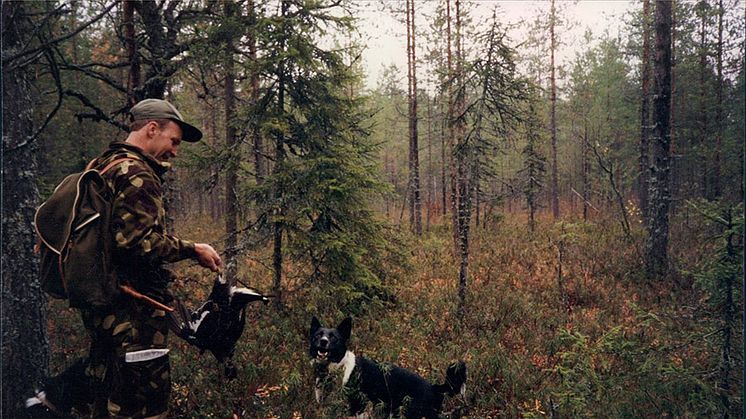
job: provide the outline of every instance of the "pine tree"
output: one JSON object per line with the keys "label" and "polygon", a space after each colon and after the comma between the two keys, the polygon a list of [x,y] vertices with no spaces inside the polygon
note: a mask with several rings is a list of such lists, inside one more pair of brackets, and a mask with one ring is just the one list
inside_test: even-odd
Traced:
{"label": "pine tree", "polygon": [[672,10],[670,1],[662,0],[656,0],[655,17],[655,38],[654,83],[653,120],[654,125],[652,141],[652,159],[649,190],[649,204],[648,234],[645,257],[646,271],[649,278],[660,278],[665,276],[669,269],[667,248],[668,244],[670,193],[670,170],[671,166],[670,147],[670,124],[671,70],[671,22]]}

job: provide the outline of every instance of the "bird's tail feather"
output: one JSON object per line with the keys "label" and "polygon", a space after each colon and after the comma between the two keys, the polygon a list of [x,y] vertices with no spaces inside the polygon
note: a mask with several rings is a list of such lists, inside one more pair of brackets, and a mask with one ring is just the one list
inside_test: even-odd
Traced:
{"label": "bird's tail feather", "polygon": [[175,299],[174,303],[175,307],[174,311],[168,313],[168,324],[170,329],[177,335],[181,337],[187,332],[188,326],[191,316],[188,310],[180,299]]}

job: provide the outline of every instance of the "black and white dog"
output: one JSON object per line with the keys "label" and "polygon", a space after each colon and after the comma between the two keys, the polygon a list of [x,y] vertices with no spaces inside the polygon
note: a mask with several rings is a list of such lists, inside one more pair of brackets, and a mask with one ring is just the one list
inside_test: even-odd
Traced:
{"label": "black and white dog", "polygon": [[385,417],[392,415],[415,419],[425,418],[434,419],[438,417],[445,394],[451,396],[465,392],[466,366],[463,361],[450,365],[446,372],[446,381],[442,384],[431,384],[417,374],[394,365],[377,363],[361,356],[356,356],[346,348],[351,334],[352,322],[350,317],[346,318],[335,328],[324,328],[317,318],[313,317],[311,322],[309,354],[315,367],[316,389],[316,400],[321,403],[329,384],[328,371],[343,369],[343,385],[346,391],[350,415],[358,418],[367,417],[364,413],[368,402],[381,407]]}

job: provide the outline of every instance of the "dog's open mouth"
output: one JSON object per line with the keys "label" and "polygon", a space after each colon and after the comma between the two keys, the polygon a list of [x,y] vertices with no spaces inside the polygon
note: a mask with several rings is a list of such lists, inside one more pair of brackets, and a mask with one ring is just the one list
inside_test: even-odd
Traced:
{"label": "dog's open mouth", "polygon": [[318,349],[317,352],[317,359],[322,360],[326,360],[326,359],[328,355],[328,351],[323,349]]}

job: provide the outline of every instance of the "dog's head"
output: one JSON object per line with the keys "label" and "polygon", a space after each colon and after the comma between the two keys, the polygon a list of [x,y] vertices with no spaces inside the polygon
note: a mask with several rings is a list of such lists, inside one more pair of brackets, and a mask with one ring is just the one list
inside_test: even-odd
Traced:
{"label": "dog's head", "polygon": [[336,328],[326,328],[322,326],[318,319],[314,316],[311,321],[310,334],[310,344],[309,355],[316,361],[328,363],[328,362],[339,363],[343,358],[347,350],[347,343],[351,335],[352,321],[350,317],[345,318]]}

